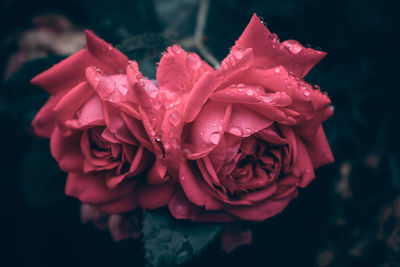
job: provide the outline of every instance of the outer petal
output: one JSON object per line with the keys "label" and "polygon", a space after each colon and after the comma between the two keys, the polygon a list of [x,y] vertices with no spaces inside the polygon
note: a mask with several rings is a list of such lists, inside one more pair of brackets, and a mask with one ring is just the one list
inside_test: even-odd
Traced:
{"label": "outer petal", "polygon": [[203,156],[212,150],[219,142],[228,124],[231,112],[231,105],[217,103],[217,102],[209,101],[203,108],[199,114],[197,118],[193,123],[191,131],[191,140],[194,146],[194,151],[191,151],[196,155],[188,155],[189,158],[197,158],[196,154]]}
{"label": "outer petal", "polygon": [[110,203],[105,204],[100,206],[100,211],[108,213],[116,214],[117,213],[123,213],[132,210],[136,208],[138,203],[137,200],[137,196],[133,194],[133,191],[132,193],[127,195],[122,198]]}
{"label": "outer petal", "polygon": [[260,204],[252,206],[231,206],[224,209],[229,213],[241,219],[255,221],[262,221],[275,215],[283,211],[283,210],[291,200],[297,196],[297,191],[295,191],[291,194],[284,198],[278,199],[269,199],[265,201]]}
{"label": "outer petal", "polygon": [[81,151],[80,147],[80,143],[81,135],[77,134],[71,136],[65,137],[63,136],[58,127],[56,127],[52,134],[50,141],[50,146],[53,157],[57,160],[60,167],[63,171],[70,172],[81,172],[83,168],[84,157]]}
{"label": "outer petal", "polygon": [[167,49],[168,53],[164,54],[160,61],[157,71],[157,80],[161,90],[165,90],[181,94],[190,91],[197,80],[206,72],[213,70],[208,64],[201,60],[197,54],[185,52],[179,45],[174,45]]}
{"label": "outer petal", "polygon": [[103,204],[108,204],[114,202],[123,198],[127,195],[131,193],[137,183],[137,179],[133,179],[122,183],[117,187],[113,189],[109,189],[104,181],[106,180],[101,173],[91,174],[74,173],[70,172],[68,176],[65,190],[67,195],[72,196],[77,198],[81,201],[85,203],[96,204],[96,205]]}
{"label": "outer petal", "polygon": [[306,48],[296,41],[286,41],[281,44],[275,35],[271,33],[259,19],[255,13],[250,22],[238,40],[235,46],[242,48],[251,48],[254,50],[255,60],[255,66],[266,68],[282,65],[297,76],[302,78],[311,70],[313,66],[317,64],[326,54],[325,52],[317,51],[310,48]]}
{"label": "outer petal", "polygon": [[154,209],[168,205],[169,202],[175,189],[175,185],[169,183],[165,183],[165,184],[149,186],[147,185],[139,185],[136,191],[138,196],[139,204],[142,208],[147,209]]}
{"label": "outer petal", "polygon": [[199,206],[206,206],[211,205],[213,206],[216,201],[207,191],[204,187],[204,182],[198,180],[193,173],[187,162],[183,161],[180,165],[180,183],[188,199],[193,203]]}
{"label": "outer petal", "polygon": [[75,114],[78,110],[90,97],[94,95],[94,91],[89,85],[86,81],[80,83],[76,86],[70,90],[61,98],[57,104],[53,109],[57,114],[57,118],[62,124],[65,120],[73,118]]}
{"label": "outer petal", "polygon": [[259,114],[248,109],[240,105],[236,104],[232,106],[232,111],[227,129],[227,132],[237,136],[241,136],[246,137],[272,125],[273,121],[264,117]]}
{"label": "outer petal", "polygon": [[128,60],[126,56],[98,37],[93,32],[86,30],[86,35],[87,47],[86,47],[37,76],[31,80],[32,83],[46,89],[50,94],[55,94],[64,90],[65,89],[74,87],[85,79],[85,68],[92,65],[102,69],[106,74],[117,73],[121,73],[125,70]]}
{"label": "outer petal", "polygon": [[181,189],[177,188],[173,194],[168,205],[170,211],[173,216],[177,219],[189,219],[193,221],[204,222],[231,222],[236,220],[234,217],[228,214],[223,211],[206,211],[203,207],[199,207],[188,201],[188,200],[184,194]]}
{"label": "outer petal", "polygon": [[53,109],[57,104],[63,95],[64,94],[60,94],[55,96],[50,96],[50,97],[46,103],[39,111],[35,116],[33,120],[32,125],[34,129],[35,134],[45,137],[50,137],[53,131],[56,126],[56,115],[53,111]]}
{"label": "outer petal", "polygon": [[314,138],[310,141],[304,141],[304,143],[307,149],[311,159],[314,168],[317,168],[326,164],[333,162],[334,160],[331,150],[326,138],[322,125],[321,124]]}

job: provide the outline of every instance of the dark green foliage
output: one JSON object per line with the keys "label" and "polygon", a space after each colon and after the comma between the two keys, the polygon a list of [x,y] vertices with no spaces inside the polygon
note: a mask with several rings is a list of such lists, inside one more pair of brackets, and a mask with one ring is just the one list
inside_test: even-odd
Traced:
{"label": "dark green foliage", "polygon": [[147,258],[150,265],[155,267],[164,266],[173,266],[178,264],[182,264],[187,262],[197,255],[214,239],[221,229],[221,225],[217,224],[202,223],[198,223],[187,221],[182,221],[174,219],[171,215],[160,210],[156,211],[146,211],[143,226],[143,239]]}

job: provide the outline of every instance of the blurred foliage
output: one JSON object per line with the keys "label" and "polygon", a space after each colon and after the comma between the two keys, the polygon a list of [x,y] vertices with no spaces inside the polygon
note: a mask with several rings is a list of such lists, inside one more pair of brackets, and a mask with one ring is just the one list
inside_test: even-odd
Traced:
{"label": "blurred foliage", "polygon": [[186,263],[196,256],[214,239],[221,229],[221,225],[217,224],[202,223],[198,223],[187,221],[178,221],[169,214],[169,212],[159,211],[146,211],[145,218],[143,224],[143,234],[144,246],[146,250],[146,257],[150,266],[174,266]]}
{"label": "blurred foliage", "polygon": [[[337,162],[317,170],[317,177],[283,213],[263,223],[254,224],[254,240],[252,245],[235,250],[231,255],[218,252],[218,245],[214,243],[187,266],[267,266],[399,266],[400,221],[399,217],[400,171],[400,97],[397,71],[400,58],[396,46],[399,42],[397,17],[398,3],[389,0],[377,1],[370,0],[330,1],[305,0],[301,1],[211,0],[205,35],[205,44],[219,60],[223,59],[254,13],[261,16],[271,31],[278,33],[281,40],[295,39],[328,52],[328,56],[311,71],[306,80],[313,84],[318,83],[329,95],[335,108],[335,114],[324,126]],[[44,104],[48,95],[42,89],[29,85],[29,80],[35,75],[62,59],[49,53],[49,57],[29,62],[6,81],[2,81],[0,93],[0,118],[2,122],[2,147],[4,152],[0,154],[3,203],[7,203],[2,209],[5,237],[14,266],[38,265],[43,266],[144,266],[144,255],[140,242],[132,240],[115,244],[107,233],[97,231],[79,222],[78,200],[56,197],[61,192],[62,174],[57,181],[57,173],[42,177],[43,173],[53,168],[45,142],[33,137],[29,124],[36,111]],[[171,43],[192,35],[196,19],[197,0],[122,0],[116,1],[71,0],[49,1],[5,0],[0,2],[0,21],[3,26],[0,30],[0,73],[3,78],[10,54],[18,51],[18,34],[32,27],[32,19],[40,14],[53,13],[64,15],[81,28],[92,28],[99,36],[116,45],[132,59],[138,60],[143,74],[155,78],[155,67],[160,58],[160,52]],[[35,150],[41,150],[43,154],[39,159],[32,156]],[[26,202],[32,197],[37,205],[33,207]],[[28,183],[42,180],[44,184]]]}

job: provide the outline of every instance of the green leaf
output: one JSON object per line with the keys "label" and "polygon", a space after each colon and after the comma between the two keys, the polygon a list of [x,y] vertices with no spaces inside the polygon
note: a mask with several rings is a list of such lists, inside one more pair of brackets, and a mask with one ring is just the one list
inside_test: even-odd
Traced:
{"label": "green leaf", "polygon": [[59,168],[57,163],[50,154],[49,141],[48,139],[37,139],[33,144],[30,150],[25,155],[21,163],[20,174],[19,172],[21,186],[25,192],[26,200],[29,205],[36,206],[48,206],[63,198],[64,196],[65,174]]}
{"label": "green leaf", "polygon": [[191,260],[194,256],[199,254],[216,236],[221,231],[221,224],[199,223],[174,219],[170,214],[159,211],[146,211],[143,226],[143,240],[149,265],[154,267],[163,266],[172,266],[185,263]]}

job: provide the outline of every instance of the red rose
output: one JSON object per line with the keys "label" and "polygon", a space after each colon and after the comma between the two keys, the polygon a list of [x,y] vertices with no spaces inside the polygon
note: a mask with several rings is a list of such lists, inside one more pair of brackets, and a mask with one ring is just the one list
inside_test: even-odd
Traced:
{"label": "red rose", "polygon": [[271,34],[255,14],[249,24],[227,57],[223,60],[220,69],[214,70],[205,63],[195,54],[185,52],[178,46],[171,47],[161,60],[157,73],[157,78],[160,88],[160,94],[164,96],[166,111],[160,130],[161,142],[165,151],[165,161],[171,173],[178,175],[182,190],[177,190],[169,203],[170,212],[177,218],[189,219],[197,221],[232,221],[238,219],[257,221],[264,220],[281,212],[292,199],[298,195],[297,187],[306,187],[314,177],[314,169],[334,160],[325,136],[321,123],[332,115],[329,97],[302,80],[308,71],[324,57],[326,53],[303,47],[298,41],[290,40],[280,43],[275,34]]}
{"label": "red rose", "polygon": [[[87,46],[83,49],[32,79],[33,83],[46,89],[51,95],[48,101],[37,114],[33,122],[34,129],[37,134],[51,139],[51,153],[58,162],[62,170],[68,172],[66,194],[79,198],[82,202],[94,205],[103,212],[118,213],[134,209],[138,205],[148,209],[166,205],[174,187],[167,182],[166,168],[155,161],[153,144],[149,139],[142,123],[138,100],[135,91],[136,87],[149,91],[158,89],[157,85],[140,74],[135,61],[128,64],[128,58],[109,44],[98,38],[91,31],[86,31]],[[126,73],[127,68],[130,73],[134,73],[139,79],[129,83]],[[139,179],[147,169],[147,179]],[[161,185],[148,186],[147,183]]]}

